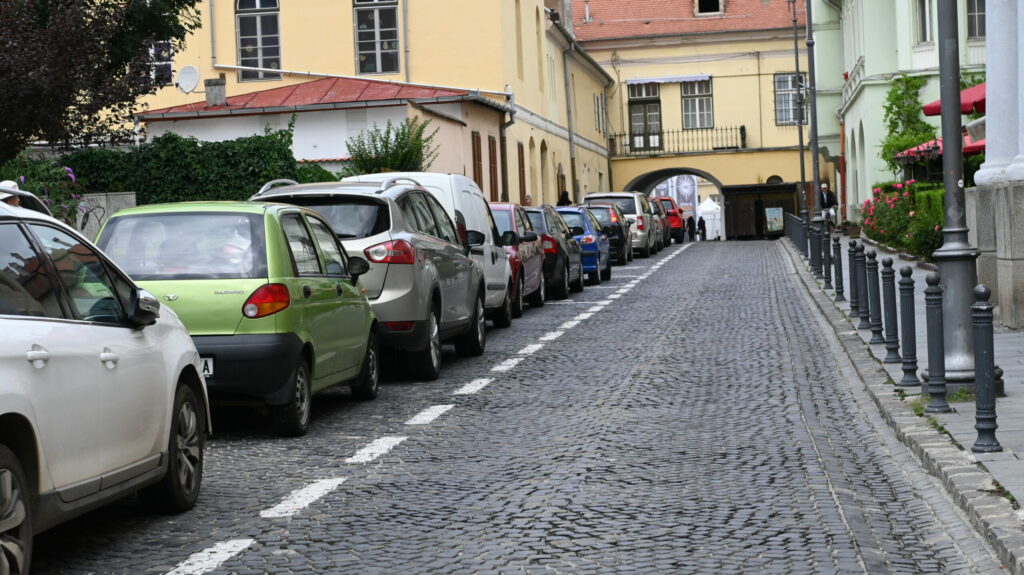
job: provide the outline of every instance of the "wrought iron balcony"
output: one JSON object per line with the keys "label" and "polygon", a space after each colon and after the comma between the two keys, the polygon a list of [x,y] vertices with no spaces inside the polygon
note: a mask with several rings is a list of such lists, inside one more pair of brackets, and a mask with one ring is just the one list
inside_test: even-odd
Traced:
{"label": "wrought iron balcony", "polygon": [[614,157],[632,157],[695,153],[746,148],[746,130],[744,125],[737,127],[721,127],[706,129],[698,129],[663,131],[654,133],[616,134],[609,136],[609,154]]}

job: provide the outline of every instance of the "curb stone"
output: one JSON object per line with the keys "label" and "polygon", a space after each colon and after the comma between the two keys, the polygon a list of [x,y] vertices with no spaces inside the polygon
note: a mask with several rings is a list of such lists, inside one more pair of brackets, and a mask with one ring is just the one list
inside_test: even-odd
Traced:
{"label": "curb stone", "polygon": [[883,419],[928,473],[939,479],[949,495],[979,533],[992,547],[1008,572],[1014,575],[1024,575],[1024,522],[1007,500],[995,493],[993,476],[970,456],[970,452],[954,442],[951,437],[925,424],[925,419],[914,414],[899,397],[889,375],[864,341],[852,330],[850,321],[836,306],[809,273],[802,259],[790,243],[784,239],[781,243],[793,262],[816,307],[832,327],[841,346],[853,365],[858,377]]}

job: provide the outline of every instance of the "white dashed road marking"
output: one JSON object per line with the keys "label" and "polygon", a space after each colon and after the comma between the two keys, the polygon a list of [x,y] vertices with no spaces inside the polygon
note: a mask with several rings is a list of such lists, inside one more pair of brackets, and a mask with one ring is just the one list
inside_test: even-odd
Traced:
{"label": "white dashed road marking", "polygon": [[586,313],[582,313],[575,316],[574,320],[579,321],[586,320],[584,319],[589,319],[593,314],[592,312],[588,312]]}
{"label": "white dashed road marking", "polygon": [[513,368],[525,358],[519,357],[514,357],[505,360],[491,368],[491,371],[502,372],[511,370]]}
{"label": "white dashed road marking", "polygon": [[264,518],[276,518],[289,517],[297,513],[344,482],[347,478],[342,477],[321,480],[293,492],[279,504],[269,509],[261,511],[260,516]]}
{"label": "white dashed road marking", "polygon": [[476,393],[481,390],[491,382],[494,380],[491,378],[483,378],[474,380],[454,392],[455,395],[471,395]]}
{"label": "white dashed road marking", "polygon": [[194,554],[180,563],[166,575],[200,575],[213,570],[232,557],[250,546],[254,543],[255,539],[238,539],[218,543],[209,548]]}
{"label": "white dashed road marking", "polygon": [[536,352],[543,348],[545,346],[542,344],[530,344],[522,349],[517,353],[520,355],[531,355]]}
{"label": "white dashed road marking", "polygon": [[449,405],[438,405],[427,408],[412,418],[405,422],[406,425],[425,425],[430,423],[454,407],[454,405],[447,404]]}
{"label": "white dashed road marking", "polygon": [[553,341],[565,333],[562,331],[554,331],[550,332],[539,338],[540,341]]}
{"label": "white dashed road marking", "polygon": [[407,437],[393,437],[383,437],[374,441],[359,451],[353,456],[345,460],[346,463],[367,463],[385,454],[399,444],[407,439]]}

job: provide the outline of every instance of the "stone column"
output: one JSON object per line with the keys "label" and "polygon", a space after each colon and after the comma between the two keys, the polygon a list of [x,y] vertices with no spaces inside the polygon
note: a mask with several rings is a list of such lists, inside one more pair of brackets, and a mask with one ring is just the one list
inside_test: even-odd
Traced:
{"label": "stone column", "polygon": [[[1005,183],[996,187],[995,216],[999,317],[1001,323],[1012,328],[1024,328],[1024,75],[1017,68],[1010,73],[1016,89],[1014,100],[1006,109],[998,109],[1003,100],[993,102],[997,107],[987,106],[987,115],[996,120],[1008,113],[1011,107],[1016,106],[1014,138],[1018,144],[1016,155],[1005,171]],[[1013,1],[1005,2],[992,2],[993,7],[1004,10],[1003,14],[989,12],[986,17],[987,24],[1002,20],[1012,20],[1015,24],[1016,40],[1015,45],[1018,55],[1024,50],[1024,10]],[[1007,4],[1016,8],[1016,14],[1010,14],[1005,12]]]}
{"label": "stone column", "polygon": [[[1011,107],[1016,106],[1016,111],[1014,116],[1015,138],[1018,143],[1024,143],[1024,75],[1016,68],[1009,75],[1015,83],[1016,90],[1013,101],[1006,109],[993,109],[987,106],[986,113],[997,122],[1002,121],[1002,114],[1009,114]],[[1024,49],[1024,9],[1016,9],[1016,2],[1010,0],[1006,2],[992,2],[994,6],[1002,8],[1006,5],[1015,6],[1016,14],[1007,14],[1006,20],[1011,20],[1015,22],[1016,45],[1015,49],[1019,55]],[[1024,145],[1019,145],[1011,164],[1006,168],[1005,181],[1012,182],[1024,182]],[[999,19],[997,15],[988,12],[986,16],[986,25]],[[993,45],[987,40],[986,49]]]}
{"label": "stone column", "polygon": [[[995,306],[999,303],[998,287],[996,232],[996,221],[995,210],[997,203],[997,193],[998,185],[990,184],[965,189],[965,208],[968,227],[968,240],[970,244],[977,247],[980,256],[976,259],[978,282],[989,286],[993,293],[990,303]],[[1005,172],[1005,163],[1000,172]]]}
{"label": "stone column", "polygon": [[[1016,155],[1024,151],[1018,144],[1018,129],[1021,111],[1018,106],[1018,88],[1018,13],[1017,0],[989,0],[986,4],[986,109],[992,112],[993,122],[986,122],[985,131],[986,140],[985,161],[974,176],[975,183],[981,187],[1006,182],[1006,170]],[[978,222],[990,225],[991,221]],[[972,231],[977,227],[971,224]]]}

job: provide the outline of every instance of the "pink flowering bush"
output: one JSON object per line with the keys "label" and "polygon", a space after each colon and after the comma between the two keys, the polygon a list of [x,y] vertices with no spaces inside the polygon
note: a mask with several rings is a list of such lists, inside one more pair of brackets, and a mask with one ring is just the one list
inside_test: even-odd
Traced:
{"label": "pink flowering bush", "polygon": [[869,238],[892,247],[920,256],[929,257],[942,243],[941,229],[944,222],[943,215],[942,188],[919,183],[912,180],[880,184],[873,188],[871,197],[864,202],[859,209],[863,232]]}

